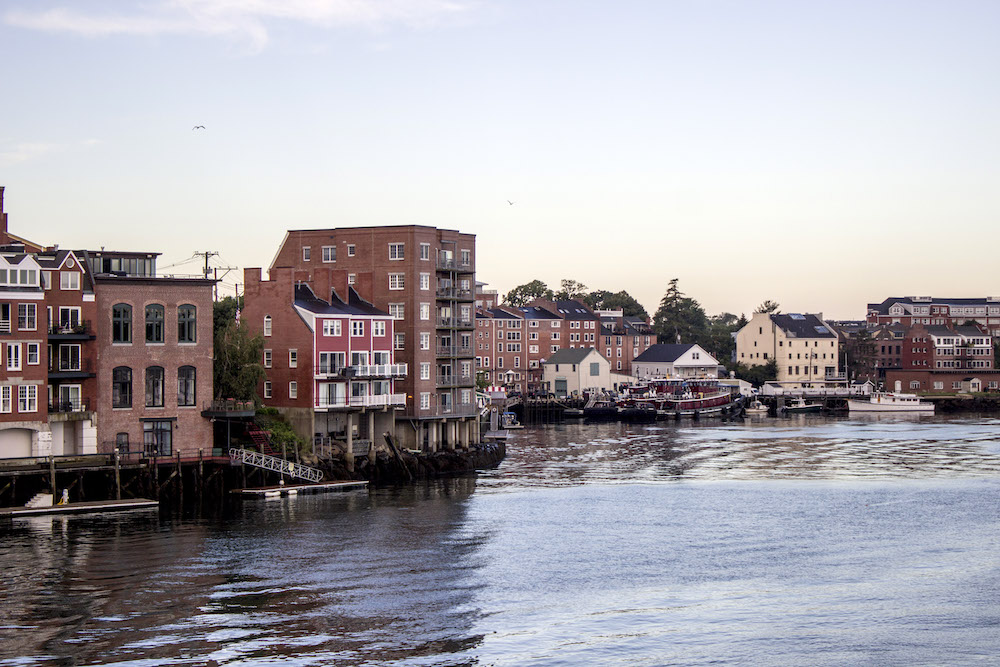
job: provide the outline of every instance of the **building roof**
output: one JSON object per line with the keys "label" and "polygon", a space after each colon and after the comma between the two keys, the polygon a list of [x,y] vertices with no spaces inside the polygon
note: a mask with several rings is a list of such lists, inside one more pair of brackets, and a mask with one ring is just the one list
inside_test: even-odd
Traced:
{"label": "building roof", "polygon": [[365,315],[388,316],[388,314],[361,298],[352,287],[348,287],[348,298],[347,302],[340,299],[336,293],[332,291],[329,303],[315,296],[310,287],[305,284],[298,284],[295,288],[294,305],[317,314],[354,315]]}
{"label": "building roof", "polygon": [[544,308],[537,306],[527,306],[523,307],[516,307],[523,315],[525,319],[561,319],[557,315]]}
{"label": "building roof", "polygon": [[774,324],[782,329],[787,336],[798,338],[837,338],[836,334],[816,315],[810,314],[789,313],[787,314],[771,314],[770,318]]}
{"label": "building roof", "polygon": [[492,309],[487,309],[486,312],[491,316],[495,318],[508,319],[523,319],[517,315],[511,313],[501,308],[494,308]]}
{"label": "building roof", "polygon": [[541,363],[548,364],[579,364],[588,356],[593,352],[597,351],[592,347],[586,347],[584,348],[564,348],[552,354],[547,360]]}
{"label": "building roof", "polygon": [[569,320],[593,320],[599,318],[587,306],[578,300],[560,300],[555,302],[556,308],[559,315],[563,318]]}
{"label": "building roof", "polygon": [[633,359],[633,363],[666,363],[673,362],[689,350],[695,346],[695,344],[655,344]]}
{"label": "building roof", "polygon": [[887,316],[890,308],[897,303],[903,306],[924,305],[986,306],[990,304],[997,305],[1000,300],[994,297],[947,298],[907,296],[909,297],[890,297],[879,303],[871,303],[867,304],[868,313],[875,313]]}

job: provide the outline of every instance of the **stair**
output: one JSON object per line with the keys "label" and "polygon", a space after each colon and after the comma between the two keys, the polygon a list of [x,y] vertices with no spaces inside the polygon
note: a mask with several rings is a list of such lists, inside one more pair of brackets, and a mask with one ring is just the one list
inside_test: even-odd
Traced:
{"label": "stair", "polygon": [[248,428],[247,432],[253,443],[260,449],[261,453],[268,455],[273,455],[275,452],[271,446],[267,432],[254,425],[253,427]]}
{"label": "stair", "polygon": [[25,507],[29,508],[52,507],[54,498],[52,493],[38,493],[25,504]]}

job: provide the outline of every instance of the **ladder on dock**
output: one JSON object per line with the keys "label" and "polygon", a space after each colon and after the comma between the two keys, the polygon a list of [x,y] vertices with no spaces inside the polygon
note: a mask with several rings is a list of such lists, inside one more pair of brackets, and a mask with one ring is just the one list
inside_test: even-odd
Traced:
{"label": "ladder on dock", "polygon": [[237,462],[284,474],[290,477],[303,479],[310,482],[319,482],[325,477],[322,470],[302,465],[281,458],[243,449],[233,448],[229,450],[231,460]]}

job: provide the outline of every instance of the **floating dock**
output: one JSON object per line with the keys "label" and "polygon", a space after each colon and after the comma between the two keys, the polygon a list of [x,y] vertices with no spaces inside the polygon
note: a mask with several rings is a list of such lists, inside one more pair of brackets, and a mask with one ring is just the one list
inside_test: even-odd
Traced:
{"label": "floating dock", "polygon": [[274,486],[238,489],[231,490],[234,494],[258,497],[270,497],[289,496],[308,493],[321,493],[354,490],[367,488],[369,481],[342,481],[338,482]]}
{"label": "floating dock", "polygon": [[0,508],[0,519],[56,514],[75,513],[86,513],[120,511],[140,509],[158,509],[160,503],[154,500],[140,499],[132,499],[128,500],[115,500],[80,502],[40,507],[24,507]]}

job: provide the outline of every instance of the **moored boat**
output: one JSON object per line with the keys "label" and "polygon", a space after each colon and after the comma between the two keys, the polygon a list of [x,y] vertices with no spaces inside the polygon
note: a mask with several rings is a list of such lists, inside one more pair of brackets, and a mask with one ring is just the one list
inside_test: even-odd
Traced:
{"label": "moored boat", "polygon": [[914,394],[882,392],[873,392],[867,400],[859,399],[852,399],[848,401],[849,412],[908,412],[933,413],[935,408],[933,403],[921,401],[919,397]]}
{"label": "moored boat", "polygon": [[783,407],[782,410],[785,413],[813,413],[820,412],[823,408],[822,404],[816,403],[810,403],[801,398],[799,398],[791,403]]}

